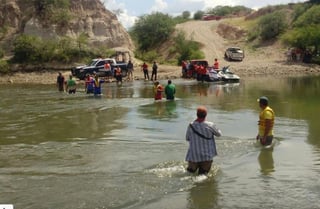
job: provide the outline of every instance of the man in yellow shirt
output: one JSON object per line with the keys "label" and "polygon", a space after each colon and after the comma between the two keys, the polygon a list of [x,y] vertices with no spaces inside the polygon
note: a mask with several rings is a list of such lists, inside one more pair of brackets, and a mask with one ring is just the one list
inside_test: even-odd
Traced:
{"label": "man in yellow shirt", "polygon": [[259,140],[262,145],[266,146],[271,144],[273,139],[273,130],[275,115],[274,111],[268,106],[268,98],[264,96],[262,96],[257,100],[261,109],[259,116],[258,126],[259,126],[258,134],[256,138],[258,140]]}

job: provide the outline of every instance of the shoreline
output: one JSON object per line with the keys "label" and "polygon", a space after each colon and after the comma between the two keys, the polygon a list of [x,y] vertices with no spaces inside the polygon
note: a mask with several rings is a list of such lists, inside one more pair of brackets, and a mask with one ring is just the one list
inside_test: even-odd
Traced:
{"label": "shoreline", "polygon": [[[236,74],[240,76],[240,79],[249,78],[259,77],[263,76],[264,77],[268,76],[273,77],[284,77],[307,76],[315,76],[320,75],[320,65],[299,63],[286,63],[270,62],[266,65],[258,62],[255,64],[233,62],[229,63],[231,67],[231,71]],[[5,74],[0,76],[0,84],[42,84],[55,85],[58,72],[62,72],[66,79],[67,79],[71,72],[70,70],[61,71],[57,71],[47,70],[49,71],[33,72],[18,72],[11,74]],[[181,67],[179,66],[159,65],[158,74],[158,80],[176,79],[181,78]],[[133,72],[134,80],[144,80],[144,76],[142,71],[137,66]],[[151,71],[149,68],[149,75],[151,78]],[[77,80],[80,83],[84,82],[77,79]],[[124,81],[126,80],[124,77]]]}

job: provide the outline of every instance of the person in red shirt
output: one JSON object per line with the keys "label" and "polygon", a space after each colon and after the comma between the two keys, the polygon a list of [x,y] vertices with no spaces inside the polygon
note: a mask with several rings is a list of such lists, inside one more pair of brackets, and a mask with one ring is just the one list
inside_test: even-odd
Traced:
{"label": "person in red shirt", "polygon": [[154,94],[155,92],[154,99],[157,100],[161,100],[162,98],[163,87],[162,86],[157,80],[154,84]]}
{"label": "person in red shirt", "polygon": [[104,65],[104,70],[106,71],[107,79],[111,79],[109,78],[112,77],[111,66],[109,62],[106,62]]}
{"label": "person in red shirt", "polygon": [[148,67],[148,65],[144,62],[142,66],[141,65],[142,68],[142,72],[143,70],[145,80],[149,80]]}
{"label": "person in red shirt", "polygon": [[115,70],[115,75],[117,82],[118,83],[122,83],[122,71],[120,67],[118,65]]}
{"label": "person in red shirt", "polygon": [[219,69],[219,63],[216,57],[214,60],[213,69],[215,69],[217,72]]}

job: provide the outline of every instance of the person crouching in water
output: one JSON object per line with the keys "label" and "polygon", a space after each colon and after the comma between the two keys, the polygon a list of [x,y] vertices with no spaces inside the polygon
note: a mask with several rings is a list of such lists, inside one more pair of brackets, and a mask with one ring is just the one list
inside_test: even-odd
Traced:
{"label": "person crouching in water", "polygon": [[200,105],[197,109],[197,119],[191,123],[189,125],[186,132],[186,139],[189,143],[189,147],[186,156],[186,160],[188,163],[187,171],[194,173],[198,170],[198,174],[201,175],[206,174],[210,171],[213,160],[213,157],[217,155],[216,147],[215,138],[214,136],[221,137],[221,131],[217,128],[213,122],[206,121],[207,111],[206,107]]}
{"label": "person crouching in water", "polygon": [[163,87],[162,86],[157,80],[154,84],[154,94],[155,92],[154,99],[157,100],[161,100],[162,98]]}
{"label": "person crouching in water", "polygon": [[73,79],[72,75],[69,75],[69,78],[66,82],[66,91],[70,94],[75,94],[76,92],[76,81],[74,80]]}

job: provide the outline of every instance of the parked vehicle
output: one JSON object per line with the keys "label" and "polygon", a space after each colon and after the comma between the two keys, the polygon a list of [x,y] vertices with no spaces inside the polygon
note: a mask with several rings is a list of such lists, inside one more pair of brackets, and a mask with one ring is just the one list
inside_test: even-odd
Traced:
{"label": "parked vehicle", "polygon": [[[97,58],[99,59],[94,59],[87,65],[86,65],[75,67],[71,70],[72,75],[80,79],[81,80],[85,79],[86,75],[95,73],[100,77],[109,77],[113,76],[114,69],[118,66],[122,69],[122,75],[124,78],[127,74],[127,63],[123,62],[118,62],[113,58],[107,58],[101,59],[103,58]],[[110,63],[111,69],[110,71],[106,71],[103,66],[107,63]]]}
{"label": "parked vehicle", "polygon": [[230,60],[235,60],[242,61],[244,58],[245,57],[244,52],[240,47],[229,47],[231,48],[227,48],[224,55],[225,59]]}
{"label": "parked vehicle", "polygon": [[211,14],[205,14],[202,16],[202,20],[220,20],[221,18],[221,16],[219,16]]}
{"label": "parked vehicle", "polygon": [[223,67],[222,70],[219,71],[218,74],[222,81],[227,82],[238,82],[240,81],[240,77],[232,72],[229,68],[231,66],[225,66],[227,67]]}
{"label": "parked vehicle", "polygon": [[208,64],[209,65],[207,60],[197,59],[193,60],[190,60],[190,62],[188,66],[187,73],[187,78],[197,78],[197,73],[198,69],[196,69],[200,66],[203,66],[204,68],[208,68]]}

